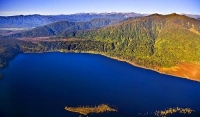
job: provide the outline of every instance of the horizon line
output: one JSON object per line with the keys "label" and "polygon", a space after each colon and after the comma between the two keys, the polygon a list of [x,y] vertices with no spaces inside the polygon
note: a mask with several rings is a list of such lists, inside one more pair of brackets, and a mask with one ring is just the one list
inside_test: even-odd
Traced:
{"label": "horizon line", "polygon": [[[125,13],[123,14],[128,13],[132,13],[146,15],[157,14],[166,15],[176,13],[176,14],[185,15],[200,15],[200,14],[186,13],[170,12],[172,13],[158,13],[160,12],[149,13],[141,12],[143,13],[131,12],[78,12],[76,13],[72,13],[66,14],[68,13],[64,14],[65,13],[57,14],[41,14],[43,13],[39,14],[37,13],[33,13],[27,14],[29,13],[24,13],[20,14],[19,12],[19,14],[7,15],[0,14],[0,16],[6,16],[4,17],[9,16],[7,17],[12,16],[17,16],[24,15],[22,16],[33,15],[41,15],[46,16],[61,15],[68,15],[83,14],[116,14]],[[7,12],[1,12],[4,13],[9,13]]]}

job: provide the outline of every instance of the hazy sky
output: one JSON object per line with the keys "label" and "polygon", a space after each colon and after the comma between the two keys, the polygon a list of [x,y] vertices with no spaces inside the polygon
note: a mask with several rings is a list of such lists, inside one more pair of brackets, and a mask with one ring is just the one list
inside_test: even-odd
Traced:
{"label": "hazy sky", "polygon": [[52,14],[69,14],[87,12],[126,12],[147,13],[158,13],[167,14],[176,12],[177,13],[183,13],[200,14],[200,0],[0,0],[0,15],[17,15],[24,14],[22,15],[33,14],[45,14],[43,15]]}

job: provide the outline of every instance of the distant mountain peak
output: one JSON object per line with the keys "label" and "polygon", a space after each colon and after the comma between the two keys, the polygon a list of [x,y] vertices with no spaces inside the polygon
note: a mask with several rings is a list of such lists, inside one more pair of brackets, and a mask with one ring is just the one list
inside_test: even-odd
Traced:
{"label": "distant mountain peak", "polygon": [[171,15],[180,15],[176,13],[175,13],[171,13]]}
{"label": "distant mountain peak", "polygon": [[173,16],[171,17],[176,16],[186,16],[184,15],[175,13],[171,13],[173,14],[169,14],[165,16]]}
{"label": "distant mountain peak", "polygon": [[164,16],[161,14],[155,13],[150,15],[148,16]]}

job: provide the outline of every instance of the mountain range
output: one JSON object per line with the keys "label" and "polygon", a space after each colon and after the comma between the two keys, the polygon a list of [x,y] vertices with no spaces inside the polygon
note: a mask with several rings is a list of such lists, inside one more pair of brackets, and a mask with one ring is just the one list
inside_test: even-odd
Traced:
{"label": "mountain range", "polygon": [[86,30],[99,28],[119,22],[118,20],[102,18],[97,18],[99,19],[93,19],[89,21],[83,22],[75,22],[61,21],[57,22],[42,26],[40,26],[30,30],[6,36],[7,38],[11,38],[28,37],[43,37],[50,36],[67,35],[71,34],[73,35],[76,31],[81,30]]}
{"label": "mountain range", "polygon": [[32,28],[48,24],[60,21],[77,22],[82,22],[89,21],[93,19],[100,18],[113,19],[118,20],[122,20],[126,18],[131,17],[145,16],[146,15],[142,14],[132,12],[130,13],[82,13],[67,15],[41,15],[37,14],[31,15],[26,15],[8,16],[0,16],[0,28]]}

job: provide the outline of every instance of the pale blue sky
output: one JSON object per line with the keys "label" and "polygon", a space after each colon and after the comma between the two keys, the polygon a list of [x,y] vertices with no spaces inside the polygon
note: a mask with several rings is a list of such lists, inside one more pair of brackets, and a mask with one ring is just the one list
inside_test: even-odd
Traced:
{"label": "pale blue sky", "polygon": [[17,15],[24,14],[22,15],[33,14],[41,14],[45,15],[56,14],[69,14],[87,12],[85,13],[96,12],[126,12],[147,13],[159,13],[163,14],[178,13],[183,13],[200,14],[200,0],[0,0],[0,14],[1,16],[10,15]]}

